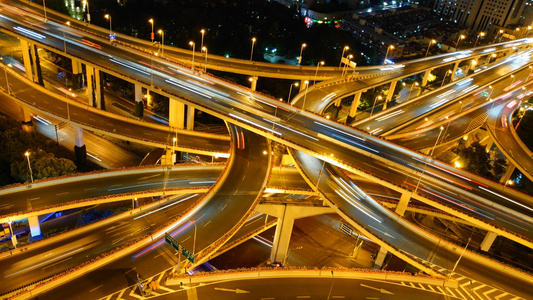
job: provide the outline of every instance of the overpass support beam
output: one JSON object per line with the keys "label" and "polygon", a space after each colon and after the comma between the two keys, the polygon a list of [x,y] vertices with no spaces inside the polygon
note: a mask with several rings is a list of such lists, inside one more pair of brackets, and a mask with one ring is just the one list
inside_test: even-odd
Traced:
{"label": "overpass support beam", "polygon": [[38,216],[30,216],[32,217],[28,217],[28,221],[30,229],[31,236],[33,239],[38,238],[41,236],[41,231]]}
{"label": "overpass support beam", "polygon": [[73,127],[75,136],[75,145],[74,149],[75,151],[76,161],[81,165],[85,165],[86,163],[87,158],[86,151],[86,147],[84,143],[83,134],[83,129],[79,127]]}
{"label": "overpass support beam", "polygon": [[395,212],[401,216],[404,216],[404,214],[409,203],[411,196],[411,194],[406,192],[403,192],[401,196],[399,201],[396,207]]}
{"label": "overpass support beam", "polygon": [[175,152],[171,149],[167,148],[165,151],[165,153],[161,158],[161,165],[172,165],[174,164],[176,160],[176,156]]}
{"label": "overpass support beam", "polygon": [[425,71],[422,79],[421,86],[421,87],[425,87],[427,84],[429,77],[430,74],[433,69],[429,69]]}
{"label": "overpass support beam", "polygon": [[83,77],[82,66],[81,61],[76,59],[72,59],[71,63],[72,67],[72,81],[73,89],[80,89],[83,85]]}
{"label": "overpass support beam", "polygon": [[385,258],[388,252],[385,248],[381,247],[374,262],[374,266],[373,269],[381,269],[383,265]]}
{"label": "overpass support beam", "polygon": [[495,240],[498,235],[496,233],[490,231],[488,231],[480,246],[480,249],[483,251],[488,252]]}
{"label": "overpass support beam", "polygon": [[34,43],[32,47],[30,47],[32,56],[32,61],[34,65],[34,78],[36,78],[39,85],[44,86],[44,83],[42,73],[38,51],[38,47]]}
{"label": "overpass support beam", "polygon": [[350,124],[355,120],[355,116],[357,111],[357,108],[360,102],[361,96],[364,91],[362,91],[355,94],[351,105],[350,108],[348,116],[346,120],[346,124]]}
{"label": "overpass support beam", "polygon": [[22,117],[23,115],[23,120],[22,124],[25,125],[32,125],[32,119],[30,114],[29,109],[24,106],[20,106]]}
{"label": "overpass support beam", "polygon": [[105,106],[103,94],[103,89],[102,84],[103,78],[101,75],[99,70],[90,66],[86,65],[87,79],[87,83],[89,95],[89,104],[94,107],[105,110]]}
{"label": "overpass support beam", "polygon": [[295,219],[334,212],[330,207],[307,207],[276,204],[261,204],[256,207],[256,211],[277,217],[278,219],[277,225],[270,257],[270,262],[278,262],[285,264],[287,258],[291,234]]}
{"label": "overpass support beam", "polygon": [[175,99],[171,98],[169,98],[169,126],[172,128],[180,129],[184,129],[184,122],[185,104],[182,103]]}
{"label": "overpass support beam", "polygon": [[455,80],[455,74],[459,66],[459,63],[461,62],[456,62],[454,65],[454,66],[452,70],[452,74],[450,76],[450,82],[456,81]]}
{"label": "overpass support beam", "polygon": [[385,101],[384,100],[382,111],[383,111],[387,108],[387,104],[391,101],[394,95],[394,92],[397,84],[397,80],[393,81],[392,81],[389,87],[388,92],[386,96]]}
{"label": "overpass support beam", "polygon": [[189,105],[187,105],[187,110],[186,125],[186,129],[191,131],[194,130],[194,122],[195,112],[195,108]]}
{"label": "overpass support beam", "polygon": [[256,91],[257,84],[258,78],[257,76],[252,76],[251,78],[250,76],[251,86],[252,87],[250,87],[252,91]]}
{"label": "overpass support beam", "polygon": [[32,67],[32,63],[30,55],[30,46],[28,42],[22,39],[20,41],[22,54],[23,58],[23,62],[25,70],[26,77],[31,81],[34,82]]}
{"label": "overpass support beam", "polygon": [[135,84],[135,106],[134,115],[140,118],[142,118],[144,109],[142,98],[142,86]]}
{"label": "overpass support beam", "polygon": [[513,163],[508,160],[508,165],[505,172],[504,173],[500,179],[499,183],[506,184],[511,177],[516,167]]}

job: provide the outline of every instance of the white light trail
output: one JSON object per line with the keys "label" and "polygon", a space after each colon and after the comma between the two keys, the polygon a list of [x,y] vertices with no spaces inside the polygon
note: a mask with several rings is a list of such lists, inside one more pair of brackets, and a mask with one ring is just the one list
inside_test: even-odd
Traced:
{"label": "white light trail", "polygon": [[169,207],[183,202],[189,199],[198,195],[199,194],[195,194],[188,197],[177,201],[169,204],[165,206],[159,208],[143,215],[139,216],[133,219],[136,220],[146,216],[152,214],[161,210]]}

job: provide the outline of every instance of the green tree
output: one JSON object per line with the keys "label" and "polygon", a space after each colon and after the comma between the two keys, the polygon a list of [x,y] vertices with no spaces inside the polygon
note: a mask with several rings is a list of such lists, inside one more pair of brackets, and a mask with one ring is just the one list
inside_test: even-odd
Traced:
{"label": "green tree", "polygon": [[491,171],[492,167],[490,163],[489,164],[490,155],[486,152],[485,147],[476,141],[469,146],[459,150],[458,154],[463,165],[466,170],[484,177],[493,178]]}
{"label": "green tree", "polygon": [[[57,158],[54,154],[45,152],[41,150],[36,153],[32,153],[30,156],[30,162],[34,180],[53,177],[73,174],[76,170],[76,165],[70,160],[62,158]],[[25,159],[14,161],[11,165],[11,176],[18,180],[25,181],[30,181],[31,179],[28,163],[26,157]]]}

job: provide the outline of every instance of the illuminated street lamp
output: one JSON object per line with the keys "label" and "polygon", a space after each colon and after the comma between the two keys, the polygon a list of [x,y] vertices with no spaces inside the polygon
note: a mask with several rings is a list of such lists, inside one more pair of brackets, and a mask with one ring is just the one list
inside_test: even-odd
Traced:
{"label": "illuminated street lamp", "polygon": [[158,34],[160,34],[162,38],[161,47],[161,55],[164,56],[164,31],[161,29],[159,29],[158,32]]}
{"label": "illuminated street lamp", "polygon": [[292,84],[291,83],[290,87],[288,99],[289,104],[290,103],[291,97],[292,87],[294,86],[298,87],[300,85],[298,84],[300,83],[296,82]]}
{"label": "illuminated street lamp", "polygon": [[474,48],[475,48],[480,37],[484,37],[485,35],[485,33],[484,32],[480,32],[477,37],[476,40],[475,45],[474,43]]}
{"label": "illuminated street lamp", "polygon": [[461,34],[458,39],[456,43],[455,44],[456,47],[454,48],[458,49],[458,45],[461,39],[465,39],[466,38],[465,35]]}
{"label": "illuminated street lamp", "polygon": [[192,40],[191,42],[190,40],[189,45],[192,46],[192,59],[191,70],[195,71],[194,70],[194,64],[195,48],[195,44]]}
{"label": "illuminated street lamp", "polygon": [[250,61],[252,61],[254,46],[256,40],[255,36],[254,38],[252,38],[251,53],[250,57]]}
{"label": "illuminated street lamp", "polygon": [[350,65],[351,60],[353,57],[353,55],[351,54],[347,56],[348,62],[349,63],[345,64],[343,69],[342,76],[345,76],[347,72],[347,68],[349,64]]}
{"label": "illuminated street lamp", "polygon": [[325,63],[324,61],[320,61],[317,65],[317,66],[314,78],[313,85],[315,84],[318,71],[320,65],[324,65]]}
{"label": "illuminated street lamp", "polygon": [[344,54],[346,50],[349,50],[349,46],[345,46],[343,49],[341,56],[341,60],[339,64],[339,68],[341,67],[343,58],[344,58]]}
{"label": "illuminated street lamp", "polygon": [[528,81],[531,76],[533,71],[533,67],[531,66],[529,66],[530,71],[526,79],[526,83]]}
{"label": "illuminated street lamp", "polygon": [[153,44],[154,41],[154,21],[151,17],[148,22],[151,24],[151,40]]}
{"label": "illuminated street lamp", "polygon": [[203,49],[204,48],[203,44],[205,31],[203,28],[200,32],[201,32],[201,48],[199,49]]}
{"label": "illuminated street lamp", "polygon": [[[86,5],[87,20],[90,25],[90,17],[89,4],[88,0],[84,0],[83,3],[85,7]],[[43,0],[43,4],[44,2],[44,0]]]}
{"label": "illuminated street lamp", "polygon": [[300,66],[302,59],[303,49],[307,46],[306,43],[304,43],[301,45],[301,49],[300,54],[298,60],[298,66]]}
{"label": "illuminated street lamp", "polygon": [[208,51],[206,47],[202,47],[202,52],[205,52],[205,59],[204,72],[207,72],[207,55]]}
{"label": "illuminated street lamp", "polygon": [[27,150],[25,153],[25,155],[27,158],[28,165],[30,173],[31,180],[32,184],[34,181],[32,173],[32,170],[30,160],[29,158],[30,154]]}
{"label": "illuminated street lamp", "polygon": [[445,79],[447,75],[451,75],[452,74],[452,70],[446,70],[448,71],[444,74],[443,79],[441,84],[441,88],[443,86]]}
{"label": "illuminated street lamp", "polygon": [[387,59],[388,55],[390,49],[393,49],[396,48],[392,45],[391,45],[387,47],[387,49],[385,57],[383,64],[385,64]]}
{"label": "illuminated street lamp", "polygon": [[513,79],[512,80],[510,85],[512,86],[515,80],[515,76],[513,74],[509,76]]}
{"label": "illuminated street lamp", "polygon": [[430,50],[431,45],[436,43],[436,40],[432,39],[428,45],[427,51],[426,52],[425,56],[426,58],[429,52],[429,48]]}
{"label": "illuminated street lamp", "polygon": [[111,16],[109,14],[105,14],[105,16],[104,17],[109,20],[109,34],[111,37],[112,33],[112,23]]}
{"label": "illuminated street lamp", "polygon": [[372,116],[377,100],[382,100],[382,96],[380,95],[376,97],[371,111],[370,117]]}
{"label": "illuminated street lamp", "polygon": [[304,82],[306,86],[306,89],[304,95],[304,99],[302,109],[305,110],[305,105],[306,97],[309,85],[309,81],[305,80],[307,81]]}
{"label": "illuminated street lamp", "polygon": [[[11,94],[11,91],[8,80],[6,65],[2,65],[5,73],[6,83],[6,89],[8,94]],[[12,65],[10,62],[8,65],[7,63],[7,67],[12,67]],[[3,60],[2,56],[1,58],[0,56],[0,60]]]}

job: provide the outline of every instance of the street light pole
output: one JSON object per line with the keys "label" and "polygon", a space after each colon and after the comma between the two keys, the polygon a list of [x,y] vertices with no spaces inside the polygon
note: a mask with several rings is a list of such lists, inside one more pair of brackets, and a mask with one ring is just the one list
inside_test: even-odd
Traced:
{"label": "street light pole", "polygon": [[414,86],[416,85],[417,86],[419,85],[418,82],[414,82],[411,87],[409,91],[407,99],[411,98],[410,97],[410,95]]}
{"label": "street light pole", "polygon": [[320,65],[324,65],[325,63],[324,61],[320,61],[317,65],[317,66],[314,78],[313,85],[315,84],[318,71],[318,69]]}
{"label": "street light pole", "polygon": [[331,296],[334,283],[334,273],[332,269],[331,273],[332,277],[332,282],[328,296],[327,300],[330,300]]}
{"label": "street light pole", "polygon": [[449,278],[453,272],[454,272],[460,261],[462,257],[466,251],[467,248],[471,240],[471,237],[469,237],[468,241],[460,256],[459,257],[449,275]]}
{"label": "street light pole", "polygon": [[207,59],[208,51],[206,47],[203,47],[202,50],[203,51],[205,52],[205,61],[204,72],[207,72]]}
{"label": "street light pole", "polygon": [[192,69],[194,73],[194,64],[195,48],[195,44],[192,40],[191,42],[190,40],[189,45],[193,46],[192,47],[192,58],[191,71]]}
{"label": "street light pole", "polygon": [[154,21],[151,17],[148,22],[151,24],[151,40],[153,44],[154,41]]}
{"label": "street light pole", "polygon": [[349,50],[349,46],[345,46],[343,49],[341,56],[341,59],[339,64],[339,68],[341,67],[343,58],[344,58],[344,54],[346,50]]}
{"label": "street light pole", "polygon": [[485,33],[484,32],[480,32],[477,37],[476,40],[475,45],[474,43],[474,48],[475,48],[480,37],[484,37]]}
{"label": "street light pole", "polygon": [[452,71],[450,70],[446,70],[448,71],[444,74],[443,79],[441,84],[441,88],[443,86],[445,79],[447,75],[452,73]]}
{"label": "street light pole", "polygon": [[[444,128],[442,125],[439,129],[439,134],[431,151],[429,155],[429,159],[431,159],[434,151],[440,139],[440,137],[444,129]],[[427,167],[428,161],[426,160],[423,171],[422,172],[418,180],[418,182],[414,191],[414,193],[416,193],[421,181],[421,179]],[[440,239],[439,242],[440,244]]]}
{"label": "street light pole", "polygon": [[201,48],[199,49],[203,49],[204,48],[203,44],[205,31],[203,28],[200,32],[201,32]]}
{"label": "street light pole", "polygon": [[[47,16],[46,9],[45,0],[43,0],[43,5],[44,19],[45,23],[47,20]],[[87,7],[87,12],[88,10],[88,5]]]}
{"label": "street light pole", "polygon": [[455,42],[456,47],[454,48],[458,49],[458,44],[461,39],[465,39],[465,36],[461,34],[458,39],[456,43]]}
{"label": "street light pole", "polygon": [[27,158],[28,165],[30,173],[31,181],[33,184],[34,180],[33,178],[31,165],[29,158],[30,153],[27,151],[26,150],[25,155]]}
{"label": "street light pole", "polygon": [[305,105],[306,97],[309,85],[309,81],[306,80],[304,83],[306,84],[306,89],[304,95],[304,99],[303,103],[302,110],[305,110]]}
{"label": "street light pole", "polygon": [[394,49],[394,47],[395,46],[391,45],[387,47],[387,49],[384,61],[383,60],[383,65],[385,65],[388,55],[390,49]]}
{"label": "street light pole", "polygon": [[164,31],[161,29],[159,29],[158,32],[161,36],[162,37],[161,50],[161,55],[164,56]]}
{"label": "street light pole", "polygon": [[[292,87],[294,86],[298,87],[299,85],[299,83],[298,82],[291,84],[289,92],[288,101],[289,104],[291,101],[291,97]],[[7,79],[7,74],[6,77]]]}
{"label": "street light pole", "polygon": [[382,98],[382,96],[380,95],[376,97],[371,111],[370,118],[373,114],[373,113],[376,103],[378,99],[381,100]]}
{"label": "street light pole", "polygon": [[[83,2],[86,6],[87,20],[90,25],[90,15],[89,6],[89,2],[88,0],[84,0]],[[43,4],[44,2],[44,0],[43,0]]]}
{"label": "street light pole", "polygon": [[[6,66],[5,64],[3,67],[5,73],[6,83],[7,93],[10,94],[11,94],[11,90],[9,86],[7,71]],[[6,65],[9,67],[12,67],[11,63],[10,63]]]}
{"label": "street light pole", "polygon": [[253,55],[254,45],[256,40],[255,36],[253,39],[252,37],[252,43],[251,50],[250,61],[252,61]]}
{"label": "street light pole", "polygon": [[107,14],[104,17],[109,20],[109,34],[111,37],[112,33],[112,24],[111,15]]}
{"label": "street light pole", "polygon": [[301,49],[300,54],[298,60],[298,66],[300,66],[302,59],[302,57],[303,49],[307,46],[306,43],[304,43],[301,45]]}
{"label": "street light pole", "polygon": [[[63,33],[64,49],[64,53],[68,52],[66,50],[66,40],[65,31],[63,28]],[[70,21],[67,21],[66,24],[68,26],[70,26]]]}
{"label": "street light pole", "polygon": [[429,52],[429,50],[432,44],[436,43],[436,40],[432,39],[428,45],[427,51],[426,52],[425,56],[426,58]]}
{"label": "street light pole", "polygon": [[353,59],[353,55],[351,54],[347,56],[348,60],[348,63],[344,65],[343,72],[342,71],[342,76],[345,76],[347,73],[347,67],[350,65],[351,61],[352,57]]}

